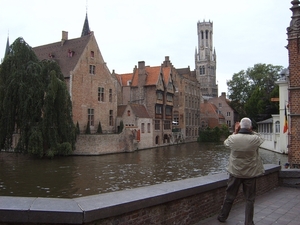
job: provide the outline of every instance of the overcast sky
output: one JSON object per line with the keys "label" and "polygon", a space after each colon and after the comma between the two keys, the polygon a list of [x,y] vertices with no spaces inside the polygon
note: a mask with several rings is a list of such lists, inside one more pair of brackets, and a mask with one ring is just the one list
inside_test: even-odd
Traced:
{"label": "overcast sky", "polygon": [[88,13],[89,24],[91,29],[94,33],[100,49],[109,69],[121,74],[131,72],[138,61],[145,61],[146,65],[157,66],[164,62],[165,56],[169,56],[172,63],[176,68],[184,68],[189,66],[193,71],[195,67],[194,55],[197,44],[197,21],[213,21],[213,43],[217,56],[217,78],[219,86],[219,94],[227,91],[226,80],[232,79],[233,74],[253,66],[258,63],[264,63],[288,67],[288,58],[286,29],[289,25],[292,16],[290,0],[180,0],[87,0],[53,0],[49,1],[37,0],[0,0],[0,59],[4,58],[4,53],[8,36],[11,45],[17,37],[23,37],[28,44],[33,47],[60,41],[62,31],[68,31],[69,39],[80,37],[86,13]]}

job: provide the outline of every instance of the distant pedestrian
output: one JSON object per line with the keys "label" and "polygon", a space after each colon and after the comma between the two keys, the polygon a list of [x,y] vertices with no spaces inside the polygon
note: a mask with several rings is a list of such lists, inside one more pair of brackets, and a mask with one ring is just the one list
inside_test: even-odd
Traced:
{"label": "distant pedestrian", "polygon": [[259,154],[259,147],[264,141],[257,132],[252,131],[252,121],[248,118],[244,118],[235,124],[235,132],[224,141],[224,145],[231,149],[228,167],[229,177],[226,190],[226,194],[220,214],[218,216],[218,220],[221,222],[225,222],[228,217],[234,201],[238,193],[240,185],[243,185],[243,193],[246,199],[245,214],[245,225],[253,225],[254,206],[256,191],[256,177],[262,175],[264,171],[263,163]]}
{"label": "distant pedestrian", "polygon": [[285,169],[289,169],[290,168],[290,164],[288,162],[286,163],[285,163],[284,167],[285,165]]}

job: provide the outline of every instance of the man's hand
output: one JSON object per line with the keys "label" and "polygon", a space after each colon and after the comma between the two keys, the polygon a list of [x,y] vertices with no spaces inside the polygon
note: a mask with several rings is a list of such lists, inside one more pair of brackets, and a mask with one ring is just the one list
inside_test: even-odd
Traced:
{"label": "man's hand", "polygon": [[235,129],[234,134],[237,134],[239,132],[240,128],[240,124],[241,123],[237,122],[235,124]]}

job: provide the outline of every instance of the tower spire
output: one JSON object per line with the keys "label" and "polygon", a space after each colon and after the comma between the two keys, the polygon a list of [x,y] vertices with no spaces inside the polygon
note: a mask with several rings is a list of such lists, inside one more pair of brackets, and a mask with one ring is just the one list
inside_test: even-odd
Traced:
{"label": "tower spire", "polygon": [[86,11],[86,15],[82,31],[81,37],[85,36],[90,34],[91,31],[90,31],[88,19],[87,13]]}
{"label": "tower spire", "polygon": [[4,59],[9,53],[9,34],[8,34],[6,46],[5,52],[4,55]]}

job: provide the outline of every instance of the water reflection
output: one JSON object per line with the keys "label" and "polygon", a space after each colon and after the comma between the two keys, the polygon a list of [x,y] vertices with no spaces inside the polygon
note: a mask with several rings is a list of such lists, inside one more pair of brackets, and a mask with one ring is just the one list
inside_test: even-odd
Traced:
{"label": "water reflection", "polygon": [[[127,153],[98,156],[84,156],[64,157],[53,160],[47,160],[33,159],[23,155],[0,153],[0,195],[13,196],[18,196],[61,197],[70,198],[127,189],[172,181],[224,172],[226,167],[229,154],[229,150],[222,145],[191,143],[181,145],[164,147],[139,151],[131,153]],[[282,165],[287,161],[287,156],[275,153],[269,151],[261,150],[261,155],[265,163],[270,163],[277,164],[280,160]]]}

